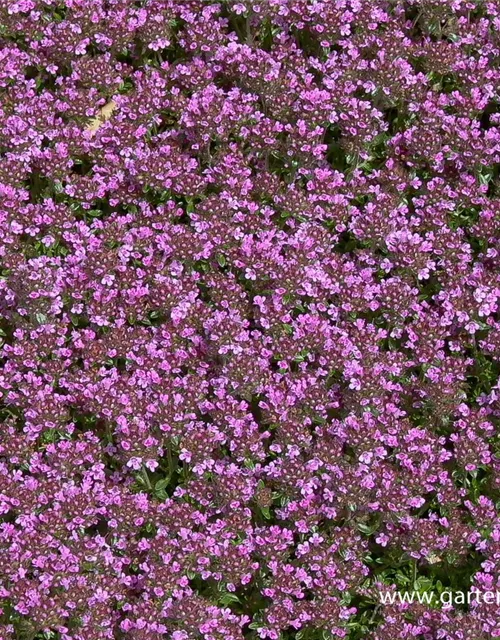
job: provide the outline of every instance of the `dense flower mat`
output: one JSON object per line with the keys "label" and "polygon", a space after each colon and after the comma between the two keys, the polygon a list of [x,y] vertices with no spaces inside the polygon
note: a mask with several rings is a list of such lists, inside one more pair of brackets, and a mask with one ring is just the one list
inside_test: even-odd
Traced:
{"label": "dense flower mat", "polygon": [[128,640],[357,639],[480,640],[500,635],[500,603],[383,602],[380,594],[500,591],[499,450],[500,283],[499,101],[500,3],[496,0],[220,0],[0,0],[0,414],[0,640]]}

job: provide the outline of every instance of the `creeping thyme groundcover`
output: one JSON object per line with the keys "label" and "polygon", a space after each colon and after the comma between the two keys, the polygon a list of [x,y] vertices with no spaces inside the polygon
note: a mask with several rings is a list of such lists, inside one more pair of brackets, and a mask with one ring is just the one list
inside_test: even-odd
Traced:
{"label": "creeping thyme groundcover", "polygon": [[[500,1],[493,0],[0,0],[0,640],[395,640],[481,640],[500,636],[500,524],[499,516],[500,228]],[[427,603],[386,597],[410,592],[434,596]],[[489,598],[450,602],[459,593],[490,593]]]}

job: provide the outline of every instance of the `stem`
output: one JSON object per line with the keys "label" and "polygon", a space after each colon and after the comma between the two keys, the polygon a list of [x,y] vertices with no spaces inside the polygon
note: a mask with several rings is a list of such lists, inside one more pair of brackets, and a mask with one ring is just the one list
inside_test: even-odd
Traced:
{"label": "stem", "polygon": [[141,471],[142,476],[148,489],[148,490],[153,491],[153,488],[146,468],[143,464]]}
{"label": "stem", "polygon": [[169,443],[167,447],[167,459],[168,471],[169,479],[171,479],[173,475],[174,470],[173,465],[173,459],[172,455],[171,444]]}

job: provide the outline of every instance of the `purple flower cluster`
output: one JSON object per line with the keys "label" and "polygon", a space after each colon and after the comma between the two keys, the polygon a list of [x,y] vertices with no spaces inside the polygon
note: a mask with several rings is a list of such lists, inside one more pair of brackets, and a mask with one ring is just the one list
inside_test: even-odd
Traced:
{"label": "purple flower cluster", "polygon": [[499,600],[447,607],[401,602],[380,604],[380,590],[500,590],[500,403],[500,1],[483,0],[0,0],[0,640],[233,640],[256,639],[285,640],[482,640],[500,636]]}

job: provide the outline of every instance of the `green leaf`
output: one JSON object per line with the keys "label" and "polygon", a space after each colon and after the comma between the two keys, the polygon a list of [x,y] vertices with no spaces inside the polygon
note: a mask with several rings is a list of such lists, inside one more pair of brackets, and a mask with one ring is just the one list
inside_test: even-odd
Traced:
{"label": "green leaf", "polygon": [[222,267],[225,267],[227,263],[226,261],[226,257],[222,254],[218,254],[220,255],[217,255],[217,260],[218,264]]}
{"label": "green leaf", "polygon": [[219,599],[220,605],[221,603],[224,607],[232,603],[236,603],[241,604],[241,602],[239,598],[235,594],[227,592]]}
{"label": "green leaf", "polygon": [[168,486],[170,482],[170,477],[168,477],[163,479],[156,482],[155,485],[155,492],[157,492],[164,491]]}
{"label": "green leaf", "polygon": [[272,519],[271,518],[270,508],[266,506],[267,507],[261,507],[261,512],[264,518],[268,520]]}

